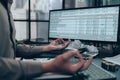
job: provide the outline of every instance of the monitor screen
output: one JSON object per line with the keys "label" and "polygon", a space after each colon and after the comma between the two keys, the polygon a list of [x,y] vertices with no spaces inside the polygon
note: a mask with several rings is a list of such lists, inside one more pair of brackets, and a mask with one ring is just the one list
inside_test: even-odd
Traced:
{"label": "monitor screen", "polygon": [[49,33],[49,38],[53,39],[56,38],[73,39],[77,39],[87,41],[97,41],[112,42],[116,42],[118,41],[118,37],[119,17],[119,6],[103,6],[105,7],[101,7],[81,8],[77,9],[61,10],[51,10],[50,13]]}

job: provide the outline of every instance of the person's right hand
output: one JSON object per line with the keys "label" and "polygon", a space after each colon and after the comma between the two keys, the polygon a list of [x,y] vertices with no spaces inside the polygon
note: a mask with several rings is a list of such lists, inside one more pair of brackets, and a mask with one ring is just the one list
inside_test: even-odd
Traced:
{"label": "person's right hand", "polygon": [[[56,57],[53,61],[49,62],[43,63],[42,68],[43,66],[43,72],[52,72],[63,73],[72,74],[77,72],[78,71],[82,71],[87,69],[91,63],[92,61],[92,57],[88,57],[90,58],[86,61],[84,60],[81,54],[77,51],[69,51]],[[77,56],[79,60],[79,62],[75,64],[73,64],[69,61],[71,57],[74,57],[72,56]]]}

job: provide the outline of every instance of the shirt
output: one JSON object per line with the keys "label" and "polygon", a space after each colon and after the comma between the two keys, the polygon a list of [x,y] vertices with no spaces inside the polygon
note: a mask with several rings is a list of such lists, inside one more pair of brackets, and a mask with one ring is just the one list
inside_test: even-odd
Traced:
{"label": "shirt", "polygon": [[[13,20],[12,15],[9,9],[11,8],[8,8],[8,11],[5,9],[1,2],[0,3],[0,74],[1,72],[0,76],[0,80],[25,80],[27,79],[36,77],[41,75],[42,71],[42,68],[41,63],[24,62],[20,61],[14,60],[14,56],[16,56],[13,54],[17,54],[15,50],[17,49],[21,51],[23,48],[23,52],[24,52],[24,48],[28,49],[25,51],[28,52],[29,52],[30,48],[25,46],[17,46],[15,40],[15,29]],[[10,7],[9,5],[8,7]]]}

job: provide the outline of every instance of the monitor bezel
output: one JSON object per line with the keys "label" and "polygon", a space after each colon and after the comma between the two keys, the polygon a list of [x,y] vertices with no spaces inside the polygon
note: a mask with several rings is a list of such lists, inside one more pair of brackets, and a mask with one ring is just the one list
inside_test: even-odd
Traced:
{"label": "monitor bezel", "polygon": [[[71,39],[72,41],[75,40],[79,40],[85,42],[89,42],[102,43],[119,43],[120,45],[120,5],[107,5],[105,6],[90,7],[84,7],[76,8],[64,9],[50,10],[49,14],[49,18],[48,31],[48,40],[54,40],[58,38],[56,38],[50,37],[50,33],[49,35],[50,31],[50,16],[51,12],[56,11],[60,11],[73,10],[86,9],[100,8],[113,7],[119,7],[119,11],[118,20],[118,26],[117,37],[117,41],[103,41],[95,40],[91,40],[77,39]],[[63,38],[65,40],[69,40],[67,38]]]}

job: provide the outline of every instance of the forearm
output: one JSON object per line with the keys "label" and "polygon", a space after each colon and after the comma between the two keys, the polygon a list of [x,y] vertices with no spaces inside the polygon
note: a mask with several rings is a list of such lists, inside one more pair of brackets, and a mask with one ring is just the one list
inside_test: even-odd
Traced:
{"label": "forearm", "polygon": [[0,75],[0,80],[25,80],[29,78],[33,78],[41,75],[42,71],[41,63],[33,63],[29,62],[31,63],[26,62],[18,61],[11,59],[0,58],[0,73],[3,73],[1,74]]}
{"label": "forearm", "polygon": [[25,53],[30,52],[45,52],[46,48],[46,46],[34,46],[23,44],[18,44],[17,46],[17,50],[20,52],[27,52]]}
{"label": "forearm", "polygon": [[34,55],[38,55],[39,54],[40,56],[40,53],[45,52],[47,52],[47,46],[33,46],[21,44],[19,44],[18,46],[17,44],[16,55],[16,56],[23,57],[31,56]]}

